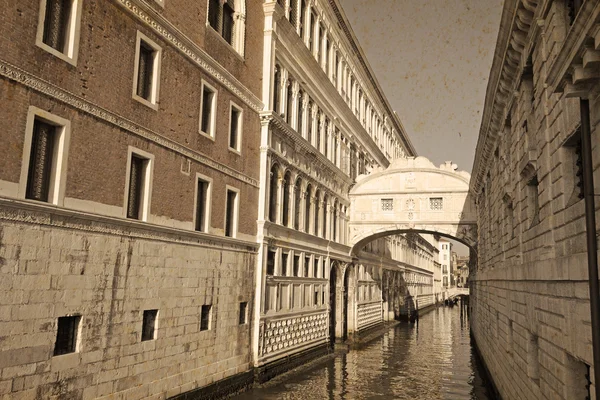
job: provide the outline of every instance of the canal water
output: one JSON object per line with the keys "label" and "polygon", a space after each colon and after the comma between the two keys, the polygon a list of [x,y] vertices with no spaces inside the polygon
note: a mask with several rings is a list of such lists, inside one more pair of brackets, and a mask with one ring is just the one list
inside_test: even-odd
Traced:
{"label": "canal water", "polygon": [[402,323],[392,328],[382,336],[371,341],[362,348],[319,363],[301,372],[289,374],[237,396],[236,400],[265,399],[298,399],[307,400],[330,399],[412,399],[423,400],[444,399],[453,400],[470,399],[485,400],[494,398],[487,386],[482,368],[471,345],[467,309],[459,304],[453,308],[440,307],[422,316],[416,324]]}

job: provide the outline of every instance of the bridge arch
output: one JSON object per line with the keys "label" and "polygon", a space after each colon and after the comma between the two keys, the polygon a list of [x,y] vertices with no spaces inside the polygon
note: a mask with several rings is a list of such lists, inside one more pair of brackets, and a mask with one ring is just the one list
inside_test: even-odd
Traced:
{"label": "bridge arch", "polygon": [[404,233],[428,233],[455,239],[475,251],[477,246],[477,218],[475,202],[469,191],[470,175],[466,172],[457,170],[457,166],[449,161],[436,168],[426,157],[397,159],[386,169],[376,169],[369,175],[358,176],[356,184],[349,193],[351,203],[349,219],[351,255],[356,256],[364,246],[373,240],[386,236]]}

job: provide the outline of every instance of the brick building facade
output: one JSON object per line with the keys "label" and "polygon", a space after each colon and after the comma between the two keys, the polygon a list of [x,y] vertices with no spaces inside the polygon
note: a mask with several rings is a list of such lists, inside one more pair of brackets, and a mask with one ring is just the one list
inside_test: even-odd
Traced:
{"label": "brick building facade", "polygon": [[0,13],[0,118],[2,122],[0,172],[0,395],[10,399],[35,398],[165,398],[249,371],[252,366],[251,335],[257,209],[258,202],[260,125],[263,12],[260,0],[238,0],[224,4],[217,1],[143,0],[8,0]]}
{"label": "brick building facade", "polygon": [[497,388],[503,398],[540,399],[590,399],[593,371],[584,202],[580,196],[578,171],[581,151],[581,120],[580,98],[588,100],[590,111],[593,173],[597,184],[600,177],[600,141],[597,128],[599,119],[597,50],[600,46],[598,18],[600,3],[596,1],[540,0],[506,0],[504,6],[499,35],[488,87],[470,189],[477,195],[479,214],[478,260],[469,277],[472,309],[472,332]]}

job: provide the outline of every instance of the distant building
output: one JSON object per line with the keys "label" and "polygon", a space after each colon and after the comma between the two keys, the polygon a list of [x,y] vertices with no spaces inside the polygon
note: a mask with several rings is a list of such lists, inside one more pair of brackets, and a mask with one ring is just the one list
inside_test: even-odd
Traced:
{"label": "distant building", "polygon": [[442,288],[445,290],[450,288],[453,286],[452,269],[452,243],[442,237],[439,241],[439,262],[441,265],[441,270]]}

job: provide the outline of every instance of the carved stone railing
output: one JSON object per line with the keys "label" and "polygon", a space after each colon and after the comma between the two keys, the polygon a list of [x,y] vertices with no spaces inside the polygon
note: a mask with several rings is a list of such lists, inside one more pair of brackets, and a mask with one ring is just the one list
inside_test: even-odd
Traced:
{"label": "carved stone railing", "polygon": [[359,331],[372,326],[379,323],[383,322],[382,311],[382,301],[373,302],[358,304],[357,309],[357,327]]}
{"label": "carved stone railing", "polygon": [[323,341],[327,339],[328,331],[328,313],[322,310],[312,313],[306,313],[295,315],[276,316],[263,319],[260,324],[259,339],[259,355],[263,357],[285,352],[290,349],[302,346],[312,342]]}

